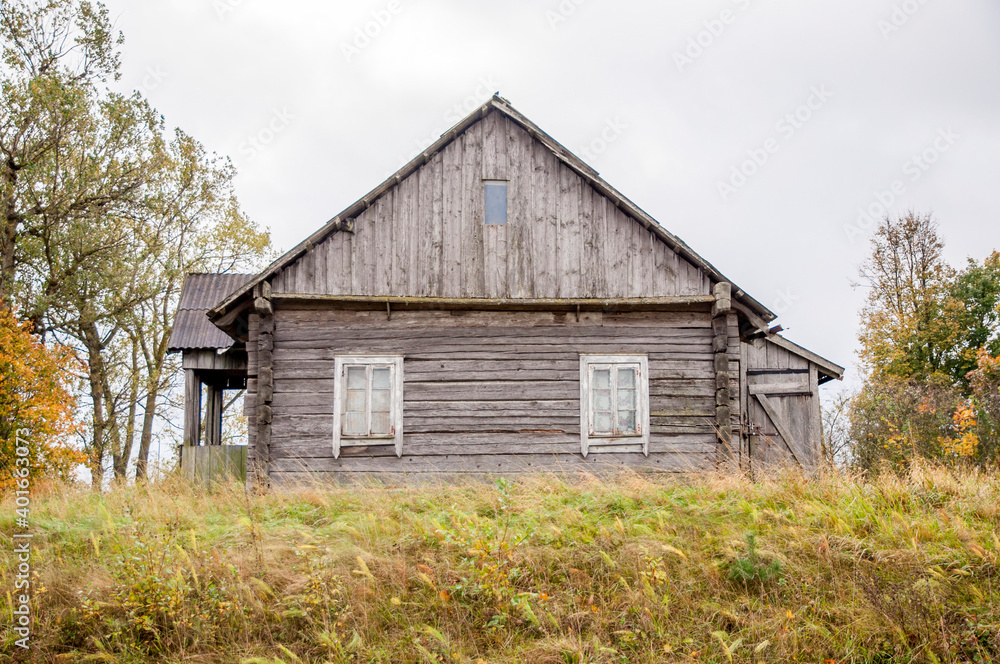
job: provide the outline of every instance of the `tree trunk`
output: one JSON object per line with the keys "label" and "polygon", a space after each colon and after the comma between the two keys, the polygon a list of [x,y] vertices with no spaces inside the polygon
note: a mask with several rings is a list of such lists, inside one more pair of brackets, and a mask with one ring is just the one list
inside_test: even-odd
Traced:
{"label": "tree trunk", "polygon": [[84,323],[82,327],[83,337],[88,356],[88,379],[93,406],[92,418],[93,428],[93,438],[89,455],[92,475],[92,489],[99,491],[103,488],[103,464],[105,456],[105,440],[107,424],[105,413],[104,364],[99,334],[95,323]]}
{"label": "tree trunk", "polygon": [[150,380],[150,389],[146,397],[143,422],[140,440],[140,445],[136,465],[136,482],[142,482],[147,479],[148,469],[148,459],[151,443],[153,425],[156,411],[159,392],[158,381]]}
{"label": "tree trunk", "polygon": [[11,308],[11,300],[16,268],[16,242],[21,219],[15,208],[14,192],[17,178],[17,166],[11,159],[7,159],[4,166],[3,177],[3,205],[0,211],[0,271],[0,307]]}
{"label": "tree trunk", "polygon": [[[151,443],[153,426],[158,405],[158,399],[162,387],[161,381],[166,360],[169,337],[172,331],[172,327],[169,323],[171,317],[169,308],[170,298],[164,300],[165,305],[162,313],[163,327],[158,339],[154,338],[156,344],[151,353],[146,343],[142,330],[139,331],[139,339],[146,359],[147,377],[147,392],[140,443],[136,465],[136,482],[146,481],[148,474],[148,459]],[[174,292],[172,278],[166,293]]]}
{"label": "tree trunk", "polygon": [[114,477],[115,481],[121,482],[127,480],[127,473],[135,436],[135,420],[138,406],[140,381],[139,374],[139,350],[137,340],[133,337],[131,341],[132,347],[130,373],[130,380],[128,400],[128,412],[123,441],[116,448],[113,461]]}

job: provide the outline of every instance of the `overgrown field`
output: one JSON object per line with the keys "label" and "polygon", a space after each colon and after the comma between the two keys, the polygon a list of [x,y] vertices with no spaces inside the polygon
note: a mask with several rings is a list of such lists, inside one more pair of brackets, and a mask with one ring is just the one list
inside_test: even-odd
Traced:
{"label": "overgrown field", "polygon": [[[837,474],[809,480],[790,475],[754,483],[741,478],[535,477],[507,483],[408,489],[313,489],[256,496],[234,486],[208,493],[176,483],[115,489],[104,496],[65,487],[35,487],[31,507],[34,626],[29,654],[14,645],[17,636],[6,629],[0,642],[0,658],[42,662],[240,662],[256,664],[342,662],[588,663],[593,662],[1000,662],[1000,476],[925,468],[866,482]],[[5,498],[0,525],[6,541],[0,559],[2,611],[10,618],[17,562],[10,541],[17,528],[13,499]]]}

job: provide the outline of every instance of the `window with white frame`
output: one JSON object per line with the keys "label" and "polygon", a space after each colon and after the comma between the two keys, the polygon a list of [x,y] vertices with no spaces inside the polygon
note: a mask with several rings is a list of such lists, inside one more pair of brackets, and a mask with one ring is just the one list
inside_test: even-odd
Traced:
{"label": "window with white frame", "polygon": [[648,456],[649,425],[648,358],[643,355],[581,355],[581,435],[582,453],[585,457],[591,452],[641,452]]}
{"label": "window with white frame", "polygon": [[402,455],[402,412],[403,358],[398,356],[361,357],[342,356],[335,359],[334,412],[334,434],[333,447],[334,457],[339,458],[342,447],[357,446],[393,445],[397,456]]}

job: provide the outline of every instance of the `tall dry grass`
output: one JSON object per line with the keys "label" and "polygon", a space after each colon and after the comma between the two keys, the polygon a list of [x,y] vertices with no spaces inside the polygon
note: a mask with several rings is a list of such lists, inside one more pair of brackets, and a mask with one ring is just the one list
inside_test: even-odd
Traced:
{"label": "tall dry grass", "polygon": [[[1000,662],[1000,477],[917,465],[907,476],[885,475],[868,481],[836,472],[809,479],[787,473],[754,483],[743,478],[714,476],[669,478],[619,474],[613,478],[537,476],[505,482],[398,489],[315,487],[253,496],[236,485],[201,491],[178,480],[96,494],[63,486],[36,487],[31,511],[36,582],[31,661],[304,663],[309,662],[500,662],[578,664],[597,662]],[[0,557],[0,608],[10,616],[15,558],[7,546]],[[0,513],[0,532],[15,533],[14,504],[8,500]],[[0,657],[27,659],[5,632]]]}

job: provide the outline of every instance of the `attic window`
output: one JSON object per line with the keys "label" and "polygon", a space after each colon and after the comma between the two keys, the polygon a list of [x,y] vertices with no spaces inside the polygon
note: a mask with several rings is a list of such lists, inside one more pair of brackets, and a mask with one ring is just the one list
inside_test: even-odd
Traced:
{"label": "attic window", "polygon": [[489,226],[498,225],[505,225],[507,222],[507,181],[503,180],[484,180],[485,196],[485,224]]}

